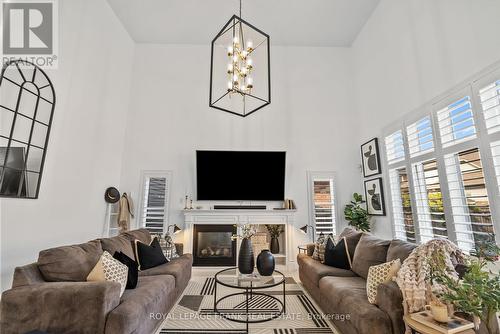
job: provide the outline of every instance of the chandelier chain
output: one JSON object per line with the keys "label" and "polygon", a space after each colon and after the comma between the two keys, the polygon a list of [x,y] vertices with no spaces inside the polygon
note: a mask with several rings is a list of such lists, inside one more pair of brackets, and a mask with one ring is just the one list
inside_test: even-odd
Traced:
{"label": "chandelier chain", "polygon": [[242,0],[239,0],[239,17],[242,18]]}

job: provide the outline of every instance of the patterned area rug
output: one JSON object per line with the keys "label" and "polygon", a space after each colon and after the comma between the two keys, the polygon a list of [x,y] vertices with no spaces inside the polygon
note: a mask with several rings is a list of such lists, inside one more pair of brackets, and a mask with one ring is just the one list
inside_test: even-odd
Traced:
{"label": "patterned area rug", "polygon": [[[179,300],[168,315],[163,315],[164,321],[157,334],[242,334],[247,333],[245,324],[228,320],[215,313],[213,309],[214,301],[214,277],[193,277]],[[340,334],[333,327],[329,321],[323,318],[321,310],[292,277],[286,277],[286,313],[274,320],[249,325],[249,334]],[[256,316],[265,316],[280,310],[279,302],[255,294],[249,302],[249,307]],[[245,296],[235,296],[221,302],[217,307],[223,311],[244,319],[243,312],[246,307]],[[217,295],[218,299],[229,294],[241,292],[242,290],[233,289],[217,284]],[[273,296],[282,301],[282,284],[275,287],[259,291]]]}

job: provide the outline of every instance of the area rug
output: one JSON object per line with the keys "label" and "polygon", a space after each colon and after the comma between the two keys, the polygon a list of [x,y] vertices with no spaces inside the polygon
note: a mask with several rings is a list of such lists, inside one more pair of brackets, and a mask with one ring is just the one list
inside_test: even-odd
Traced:
{"label": "area rug", "polygon": [[[234,322],[226,319],[215,313],[213,309],[214,297],[214,277],[194,277],[189,283],[184,292],[170,312],[164,316],[164,320],[157,334],[242,334],[247,333],[245,324]],[[291,277],[286,277],[286,313],[274,320],[249,325],[249,334],[339,334],[322,314],[321,310],[296,281]],[[264,314],[278,310],[280,305],[276,302],[255,294],[250,302],[250,308]],[[238,296],[222,302],[217,307],[223,311],[237,314],[244,311],[246,306],[244,296]],[[217,284],[217,298],[242,291]],[[282,301],[282,285],[263,290]],[[240,302],[234,299],[241,298]]]}

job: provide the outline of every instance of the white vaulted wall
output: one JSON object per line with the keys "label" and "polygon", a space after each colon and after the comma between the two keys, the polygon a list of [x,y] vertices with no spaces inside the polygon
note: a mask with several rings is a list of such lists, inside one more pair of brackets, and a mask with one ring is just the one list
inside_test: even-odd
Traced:
{"label": "white vaulted wall", "polygon": [[353,99],[353,82],[351,62],[351,50],[347,48],[273,47],[271,54],[272,84],[272,104],[244,119],[208,107],[210,55],[209,45],[199,46],[186,46],[138,44],[136,50],[130,110],[127,130],[126,149],[123,158],[121,183],[123,191],[130,191],[137,204],[139,194],[141,170],[171,170],[173,174],[169,223],[183,224],[182,211],[185,195],[195,195],[195,151],[207,149],[218,150],[283,150],[287,152],[286,197],[294,199],[298,207],[296,222],[297,229],[309,222],[307,196],[307,184],[306,171],[337,171],[338,204],[349,201],[350,193],[359,185],[358,153],[355,147],[358,138],[355,130],[357,121]]}
{"label": "white vaulted wall", "polygon": [[105,212],[103,193],[106,186],[119,184],[130,86],[134,44],[108,4],[100,0],[59,1],[59,43],[60,47],[59,68],[47,72],[55,87],[57,100],[39,198],[35,200],[1,199],[1,269],[2,291],[10,287],[14,268],[36,261],[39,251],[51,247],[74,243],[81,243],[100,236]]}

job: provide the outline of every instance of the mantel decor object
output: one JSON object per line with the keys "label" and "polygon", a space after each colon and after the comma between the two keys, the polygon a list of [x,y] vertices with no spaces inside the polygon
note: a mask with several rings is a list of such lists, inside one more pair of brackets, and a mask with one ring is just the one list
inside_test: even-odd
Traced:
{"label": "mantel decor object", "polygon": [[270,36],[241,18],[241,0],[240,1],[240,15],[233,15],[211,42],[210,93],[209,106],[238,116],[245,117],[266,106],[271,103],[270,60]]}

